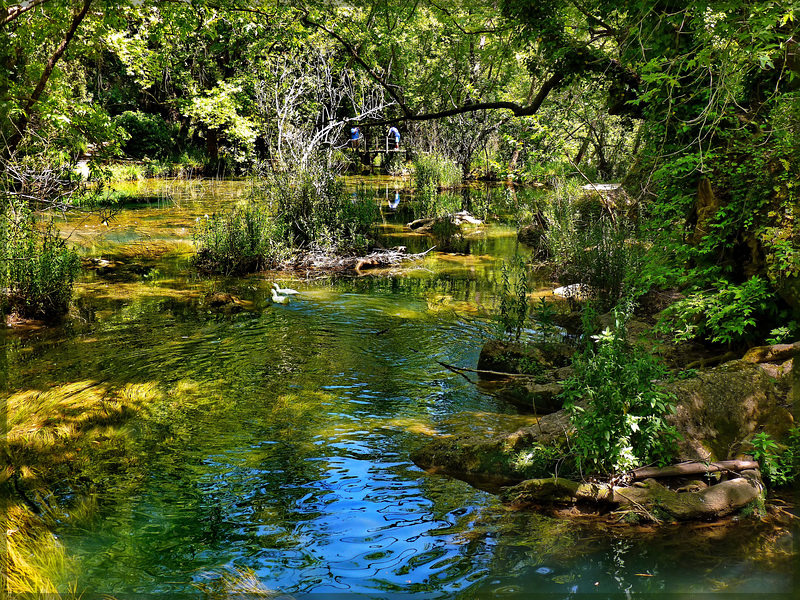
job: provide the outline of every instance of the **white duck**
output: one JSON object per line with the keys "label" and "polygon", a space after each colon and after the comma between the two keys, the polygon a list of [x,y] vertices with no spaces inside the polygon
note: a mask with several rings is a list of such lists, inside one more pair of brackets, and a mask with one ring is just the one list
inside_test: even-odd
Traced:
{"label": "white duck", "polygon": [[277,283],[273,283],[271,291],[272,301],[279,304],[288,304],[291,295],[299,294],[299,292],[293,289],[287,288],[281,288]]}
{"label": "white duck", "polygon": [[273,282],[272,286],[279,295],[284,295],[286,296],[299,294],[299,291],[289,288],[281,288],[277,282]]}
{"label": "white duck", "polygon": [[273,303],[282,304],[289,304],[289,295],[280,295],[275,288],[271,288],[271,294]]}

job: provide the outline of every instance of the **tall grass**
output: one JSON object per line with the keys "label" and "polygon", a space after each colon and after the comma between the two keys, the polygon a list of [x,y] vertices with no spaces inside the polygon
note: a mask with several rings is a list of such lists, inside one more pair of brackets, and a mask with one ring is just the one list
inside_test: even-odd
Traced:
{"label": "tall grass", "polygon": [[614,215],[605,209],[598,198],[588,197],[575,185],[567,185],[558,189],[554,198],[545,211],[547,226],[545,241],[557,275],[563,283],[580,283],[583,287],[582,292],[597,302],[599,311],[608,311],[622,300],[637,293],[638,281],[644,262],[644,244],[637,237],[637,230],[621,215]]}
{"label": "tall grass", "polygon": [[433,191],[441,189],[447,189],[455,187],[462,182],[462,170],[455,161],[437,154],[419,154],[413,162],[414,186],[418,193],[426,191]]}
{"label": "tall grass", "polygon": [[271,217],[268,208],[253,201],[249,200],[223,213],[198,218],[194,233],[196,249],[194,264],[202,270],[223,273],[228,275],[254,272],[271,266],[287,254],[287,249],[282,241],[283,233],[278,230],[280,225]]}
{"label": "tall grass", "polygon": [[189,178],[203,170],[207,167],[202,160],[194,155],[185,152],[171,160],[157,160],[145,159],[141,161],[116,162],[103,166],[104,177],[109,181],[139,181],[150,178],[168,177]]}
{"label": "tall grass", "polygon": [[66,314],[72,295],[74,280],[80,268],[80,262],[76,253],[67,247],[65,242],[59,235],[52,223],[38,223],[32,210],[24,203],[11,203],[0,219],[0,287],[5,291],[0,297],[0,303],[3,309],[27,318],[56,319]]}
{"label": "tall grass", "polygon": [[285,237],[284,241],[289,247],[297,249],[319,249],[335,253],[367,250],[374,236],[375,224],[379,214],[378,208],[372,199],[358,194],[352,195],[345,190],[343,179],[319,160],[309,164],[304,168],[296,168],[290,171],[267,170],[259,181],[254,193],[260,202],[268,206]]}

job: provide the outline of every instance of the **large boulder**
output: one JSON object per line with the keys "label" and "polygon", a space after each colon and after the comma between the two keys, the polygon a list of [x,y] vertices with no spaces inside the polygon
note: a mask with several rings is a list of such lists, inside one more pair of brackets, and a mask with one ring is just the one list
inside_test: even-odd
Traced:
{"label": "large boulder", "polygon": [[560,382],[543,379],[524,377],[526,378],[514,378],[499,382],[481,382],[480,386],[483,391],[500,399],[524,411],[531,411],[537,414],[547,414],[560,410],[563,406],[563,401],[560,397],[563,388]]}
{"label": "large boulder", "polygon": [[722,460],[735,457],[748,449],[745,443],[757,432],[765,431],[776,439],[782,438],[793,425],[791,391],[791,359],[775,366],[769,363],[752,363],[742,359],[700,373],[694,378],[672,383],[665,388],[677,397],[677,412],[668,418],[683,435],[679,445],[679,458],[683,460]]}
{"label": "large boulder", "polygon": [[536,345],[492,339],[483,346],[478,362],[478,368],[481,379],[480,386],[483,391],[523,410],[543,414],[555,412],[563,407],[563,402],[560,398],[562,387],[561,382],[572,375],[572,368],[568,366],[575,351],[573,347],[563,344],[544,344]]}

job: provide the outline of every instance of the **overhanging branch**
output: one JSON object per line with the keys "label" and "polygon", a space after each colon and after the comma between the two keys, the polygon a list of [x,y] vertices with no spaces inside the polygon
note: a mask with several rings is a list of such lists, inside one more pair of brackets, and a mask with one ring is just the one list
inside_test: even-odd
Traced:
{"label": "overhanging branch", "polygon": [[429,113],[415,114],[408,112],[404,116],[365,123],[364,126],[376,126],[387,125],[407,121],[426,121],[440,119],[455,115],[484,110],[510,110],[515,117],[531,116],[537,113],[542,104],[548,95],[565,77],[557,72],[544,82],[537,95],[529,104],[525,105],[507,101],[487,102],[470,104],[443,111]]}

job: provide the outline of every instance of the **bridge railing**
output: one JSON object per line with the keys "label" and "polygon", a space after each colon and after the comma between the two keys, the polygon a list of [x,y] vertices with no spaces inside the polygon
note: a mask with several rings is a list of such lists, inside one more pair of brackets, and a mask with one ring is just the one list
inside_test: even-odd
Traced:
{"label": "bridge railing", "polygon": [[367,147],[365,140],[365,136],[362,135],[358,140],[349,139],[349,148],[361,152],[377,152],[381,153],[396,152],[400,152],[404,150],[404,143],[406,140],[402,139],[397,144],[395,136],[389,136],[373,138],[374,142],[373,147]]}

